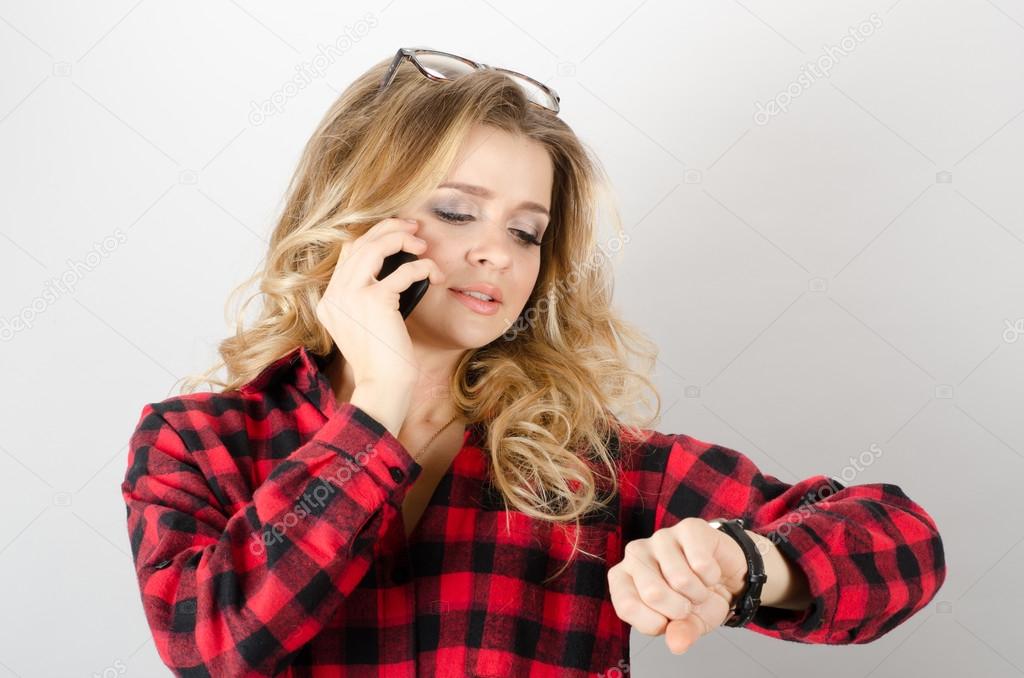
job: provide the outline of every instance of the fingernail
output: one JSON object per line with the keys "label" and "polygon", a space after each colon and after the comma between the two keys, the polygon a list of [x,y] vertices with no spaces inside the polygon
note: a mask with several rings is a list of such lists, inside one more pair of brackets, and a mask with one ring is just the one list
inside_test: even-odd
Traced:
{"label": "fingernail", "polygon": [[405,218],[404,221],[411,223],[417,223],[417,220],[413,219]]}

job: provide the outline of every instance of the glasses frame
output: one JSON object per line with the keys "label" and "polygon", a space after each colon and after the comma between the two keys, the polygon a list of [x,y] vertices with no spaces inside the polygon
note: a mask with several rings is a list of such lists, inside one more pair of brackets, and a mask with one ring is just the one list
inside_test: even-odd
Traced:
{"label": "glasses frame", "polygon": [[534,84],[549,95],[554,103],[553,108],[527,97],[529,102],[546,110],[558,114],[560,107],[560,97],[554,89],[527,75],[514,71],[489,65],[447,52],[426,48],[399,48],[388,70],[383,77],[378,90],[378,94],[386,89],[393,81],[399,66],[403,60],[407,59],[425,76],[436,81],[450,80],[451,78],[437,76],[420,63],[416,57],[417,54],[431,54],[443,56],[458,60],[477,70],[488,69],[494,70],[521,78]]}

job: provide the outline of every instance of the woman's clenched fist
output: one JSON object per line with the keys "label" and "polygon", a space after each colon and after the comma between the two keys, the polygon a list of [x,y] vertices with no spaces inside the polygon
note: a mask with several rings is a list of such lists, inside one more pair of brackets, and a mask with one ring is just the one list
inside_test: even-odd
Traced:
{"label": "woman's clenched fist", "polygon": [[643,633],[654,636],[665,634],[667,647],[675,654],[682,654],[698,639],[723,623],[729,615],[730,605],[743,589],[748,568],[742,548],[730,537],[700,518],[689,517],[670,527],[657,530],[650,538],[633,540],[625,545],[623,560],[608,570],[608,579],[612,602],[618,617]]}

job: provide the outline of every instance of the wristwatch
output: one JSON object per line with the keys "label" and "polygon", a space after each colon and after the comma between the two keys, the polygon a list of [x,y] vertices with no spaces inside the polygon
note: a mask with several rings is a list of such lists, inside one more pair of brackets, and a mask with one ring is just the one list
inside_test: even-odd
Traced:
{"label": "wristwatch", "polygon": [[764,568],[763,560],[754,542],[745,532],[743,519],[732,519],[718,518],[707,522],[708,524],[732,537],[741,547],[747,562],[747,572],[746,585],[730,608],[730,616],[722,623],[726,626],[742,627],[751,620],[759,607],[761,590],[767,578]]}

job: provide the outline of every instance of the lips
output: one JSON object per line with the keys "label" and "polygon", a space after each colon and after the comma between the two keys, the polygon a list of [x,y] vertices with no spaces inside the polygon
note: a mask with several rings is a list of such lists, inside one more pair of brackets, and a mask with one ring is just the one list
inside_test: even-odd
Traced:
{"label": "lips", "polygon": [[485,301],[465,294],[454,288],[449,289],[455,299],[470,309],[479,314],[486,315],[494,315],[500,310],[500,303],[496,301]]}
{"label": "lips", "polygon": [[501,303],[502,299],[501,290],[495,286],[484,283],[477,283],[472,285],[456,288],[448,288],[453,291],[460,292],[476,292],[484,294],[492,298],[495,303]]}

